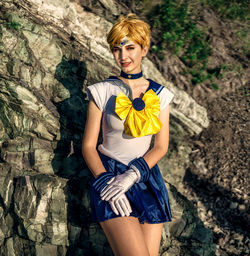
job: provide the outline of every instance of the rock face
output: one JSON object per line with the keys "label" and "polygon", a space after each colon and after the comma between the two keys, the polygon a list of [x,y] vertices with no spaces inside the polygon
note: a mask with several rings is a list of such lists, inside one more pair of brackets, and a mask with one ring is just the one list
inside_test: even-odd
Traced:
{"label": "rock face", "polygon": [[[85,124],[87,103],[85,90],[86,86],[119,72],[113,60],[104,36],[112,25],[111,20],[122,11],[125,7],[113,1],[72,1],[2,0],[0,6],[0,149],[0,255],[26,256],[33,255],[113,255],[103,233],[98,225],[91,222],[88,193],[88,184],[90,173],[81,155],[81,143]],[[197,216],[196,210],[181,194],[181,186],[177,183],[182,180],[186,157],[190,149],[186,146],[177,144],[171,150],[169,156],[161,161],[160,165],[163,173],[167,178],[167,185],[170,193],[174,218],[170,225],[165,225],[161,250],[162,255],[215,255],[211,232],[205,228]],[[143,65],[144,74],[168,87],[175,95],[172,110],[171,133],[175,142],[180,136],[198,134],[203,128],[209,126],[206,111],[184,92],[165,80],[153,63],[146,59]],[[95,5],[94,12],[90,9]]]}

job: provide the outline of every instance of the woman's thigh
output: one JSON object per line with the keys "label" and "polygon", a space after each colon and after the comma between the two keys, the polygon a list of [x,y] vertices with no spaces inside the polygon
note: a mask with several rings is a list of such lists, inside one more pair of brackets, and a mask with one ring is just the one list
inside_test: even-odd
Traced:
{"label": "woman's thigh", "polygon": [[147,246],[144,239],[144,235],[142,231],[141,225],[137,218],[131,217],[120,217],[112,219],[99,223],[104,231],[107,238],[113,251],[116,256],[148,256],[150,255],[148,251]]}
{"label": "woman's thigh", "polygon": [[162,232],[163,224],[164,223],[154,224],[150,224],[145,222],[144,224],[141,224],[141,226],[144,236],[145,241],[147,245],[150,256],[158,256],[159,252],[160,245]]}

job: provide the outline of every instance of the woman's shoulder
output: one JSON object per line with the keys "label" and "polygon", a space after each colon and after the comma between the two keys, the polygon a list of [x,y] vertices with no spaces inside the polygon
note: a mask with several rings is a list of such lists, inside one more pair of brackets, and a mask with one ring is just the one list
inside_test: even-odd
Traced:
{"label": "woman's shoulder", "polygon": [[92,89],[93,88],[101,90],[106,90],[106,91],[111,89],[117,87],[117,82],[115,78],[116,77],[111,77],[107,78],[99,82],[97,82],[86,87]]}
{"label": "woman's shoulder", "polygon": [[115,86],[111,81],[107,81],[107,79],[104,80],[99,82],[97,82],[88,86],[87,87],[87,95],[89,100],[93,99],[100,110],[103,111],[105,108],[107,102],[112,95],[115,94],[116,90]]}
{"label": "woman's shoulder", "polygon": [[171,92],[168,88],[163,85],[156,82],[154,80],[148,79],[150,82],[150,87],[158,96],[160,100],[161,105],[161,109],[165,108],[172,100],[174,96],[173,92]]}
{"label": "woman's shoulder", "polygon": [[153,90],[157,95],[162,96],[166,94],[173,94],[168,88],[161,84],[151,79],[148,79],[148,80],[150,83],[150,89],[154,89]]}

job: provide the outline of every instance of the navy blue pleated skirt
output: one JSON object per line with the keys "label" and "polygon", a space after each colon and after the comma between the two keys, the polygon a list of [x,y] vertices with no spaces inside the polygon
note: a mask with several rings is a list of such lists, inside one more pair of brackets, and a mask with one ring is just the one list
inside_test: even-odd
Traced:
{"label": "navy blue pleated skirt", "polygon": [[[131,216],[138,218],[140,223],[147,222],[151,224],[156,223],[170,222],[172,217],[169,202],[168,193],[161,174],[157,164],[151,169],[151,173],[148,181],[146,182],[136,183],[125,193],[130,203],[132,210]],[[112,210],[108,202],[101,200],[99,193],[94,189],[92,185],[95,180],[92,176],[90,187],[90,202],[92,218],[93,222],[102,222],[106,220],[114,218],[121,217],[120,215],[116,215]],[[127,166],[122,163],[100,153],[99,154],[102,162],[106,170],[106,171],[114,173],[115,175],[123,173],[128,170],[128,166]]]}

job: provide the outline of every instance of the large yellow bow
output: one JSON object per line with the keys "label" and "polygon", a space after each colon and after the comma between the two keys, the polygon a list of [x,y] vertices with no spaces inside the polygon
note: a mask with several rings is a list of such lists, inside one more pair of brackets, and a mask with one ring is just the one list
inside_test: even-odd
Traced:
{"label": "large yellow bow", "polygon": [[135,137],[139,137],[152,134],[155,134],[159,132],[162,126],[162,124],[159,119],[158,116],[160,112],[160,101],[158,97],[154,91],[151,89],[145,93],[142,99],[138,98],[134,99],[131,103],[130,99],[121,92],[117,95],[115,107],[115,112],[123,121],[126,117],[124,124],[124,130],[125,134]]}

